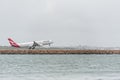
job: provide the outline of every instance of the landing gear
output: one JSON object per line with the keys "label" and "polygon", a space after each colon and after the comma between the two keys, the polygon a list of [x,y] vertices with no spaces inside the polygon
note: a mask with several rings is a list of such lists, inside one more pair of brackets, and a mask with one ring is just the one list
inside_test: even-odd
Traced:
{"label": "landing gear", "polygon": [[28,48],[30,49],[35,49],[36,46],[32,46],[30,47]]}
{"label": "landing gear", "polygon": [[29,49],[35,49],[36,45],[37,46],[39,45],[34,41],[33,40],[33,44],[30,48],[29,46]]}

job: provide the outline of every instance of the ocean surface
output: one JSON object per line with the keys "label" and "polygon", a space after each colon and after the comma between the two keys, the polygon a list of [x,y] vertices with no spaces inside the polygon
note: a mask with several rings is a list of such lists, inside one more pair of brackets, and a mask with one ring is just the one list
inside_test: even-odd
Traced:
{"label": "ocean surface", "polygon": [[97,55],[93,54],[87,55],[82,54],[82,55],[44,55],[20,55],[16,54],[18,55],[0,55],[0,80],[120,80],[120,55],[115,54],[105,55]]}

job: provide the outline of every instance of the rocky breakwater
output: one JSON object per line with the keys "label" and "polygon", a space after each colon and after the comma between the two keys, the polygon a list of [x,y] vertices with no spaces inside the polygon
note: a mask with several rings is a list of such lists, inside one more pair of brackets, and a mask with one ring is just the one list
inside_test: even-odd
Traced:
{"label": "rocky breakwater", "polygon": [[11,49],[9,50],[0,50],[0,54],[120,54],[120,50],[59,50],[61,49],[56,50],[52,49],[54,50],[50,50],[44,49],[46,50],[41,50],[37,49],[33,50],[25,49],[27,50],[20,49],[22,50],[16,49],[12,49],[14,50]]}

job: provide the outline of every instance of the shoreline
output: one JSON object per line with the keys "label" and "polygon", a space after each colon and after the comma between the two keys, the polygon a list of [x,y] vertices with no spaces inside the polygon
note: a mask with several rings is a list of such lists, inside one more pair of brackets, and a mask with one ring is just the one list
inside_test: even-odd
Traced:
{"label": "shoreline", "polygon": [[69,50],[55,49],[49,49],[51,50],[47,49],[42,50],[38,49],[31,50],[27,49],[12,49],[6,50],[8,49],[2,49],[4,50],[0,50],[0,54],[120,54],[120,50]]}

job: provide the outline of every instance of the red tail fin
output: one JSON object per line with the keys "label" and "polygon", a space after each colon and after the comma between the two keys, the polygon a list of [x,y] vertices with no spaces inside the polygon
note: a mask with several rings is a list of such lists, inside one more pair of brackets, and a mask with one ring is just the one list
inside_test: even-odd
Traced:
{"label": "red tail fin", "polygon": [[11,46],[16,47],[21,47],[16,43],[10,38],[8,38],[8,40]]}

